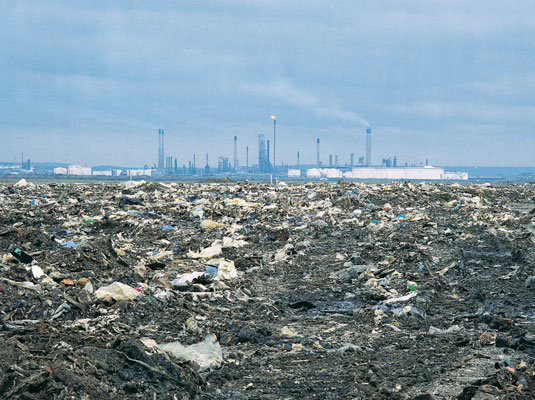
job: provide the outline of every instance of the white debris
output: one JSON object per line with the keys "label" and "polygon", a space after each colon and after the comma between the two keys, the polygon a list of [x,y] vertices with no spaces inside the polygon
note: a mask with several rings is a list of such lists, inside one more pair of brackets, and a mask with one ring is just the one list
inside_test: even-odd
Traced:
{"label": "white debris", "polygon": [[222,252],[222,246],[219,244],[212,244],[212,246],[207,248],[203,249],[199,252],[188,251],[187,256],[190,258],[196,259],[201,258],[207,258],[207,259],[215,257],[221,254]]}
{"label": "white debris", "polygon": [[167,351],[174,355],[177,359],[196,362],[199,366],[199,370],[203,371],[220,367],[223,361],[223,357],[221,348],[214,334],[208,334],[203,342],[184,347],[179,341],[158,345],[162,350]]}
{"label": "white debris", "polygon": [[141,294],[140,292],[129,286],[119,282],[114,282],[107,286],[102,286],[95,292],[95,296],[100,299],[111,298],[116,301],[122,301],[131,300],[135,298]]}
{"label": "white debris", "polygon": [[45,275],[44,271],[37,265],[32,265],[31,269],[33,277],[36,279],[38,279]]}
{"label": "white debris", "polygon": [[221,260],[218,266],[218,270],[216,279],[221,280],[229,280],[234,279],[238,277],[238,271],[236,270],[234,262],[232,261]]}
{"label": "white debris", "polygon": [[24,179],[22,179],[18,181],[14,186],[20,188],[29,186],[28,182]]}
{"label": "white debris", "polygon": [[175,279],[171,281],[171,285],[176,286],[184,286],[189,284],[193,282],[193,280],[202,276],[206,274],[203,272],[194,272],[190,273],[182,274]]}
{"label": "white debris", "polygon": [[405,302],[416,296],[417,296],[418,293],[416,291],[405,296],[398,297],[385,300],[381,303],[386,304],[391,304],[396,303]]}

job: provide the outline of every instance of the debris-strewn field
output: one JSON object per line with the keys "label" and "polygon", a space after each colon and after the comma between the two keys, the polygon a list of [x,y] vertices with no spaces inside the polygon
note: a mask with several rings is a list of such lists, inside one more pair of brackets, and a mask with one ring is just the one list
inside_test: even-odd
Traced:
{"label": "debris-strewn field", "polygon": [[173,184],[129,182],[118,184],[34,184],[23,182],[0,186],[0,398],[31,399],[368,399],[531,399],[535,397],[535,186],[450,185],[401,183],[367,185],[354,183],[285,185],[227,183]]}

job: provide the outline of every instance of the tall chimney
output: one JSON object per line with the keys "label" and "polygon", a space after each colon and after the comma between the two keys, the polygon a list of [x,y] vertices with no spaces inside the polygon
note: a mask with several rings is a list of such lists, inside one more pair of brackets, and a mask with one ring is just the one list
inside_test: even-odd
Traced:
{"label": "tall chimney", "polygon": [[265,138],[263,134],[258,134],[258,168],[260,172],[266,172],[267,167],[266,154],[266,147]]}
{"label": "tall chimney", "polygon": [[371,166],[371,129],[369,126],[366,130],[366,166],[369,167]]}
{"label": "tall chimney", "polygon": [[317,138],[317,149],[316,160],[316,164],[319,169],[320,166],[320,140],[321,139]]}
{"label": "tall chimney", "polygon": [[350,156],[350,167],[352,168],[354,165],[354,153],[351,153]]}
{"label": "tall chimney", "polygon": [[165,166],[164,165],[165,161],[164,152],[164,131],[163,129],[159,129],[159,139],[158,160],[158,168],[159,170],[163,170]]}
{"label": "tall chimney", "polygon": [[238,171],[237,170],[237,136],[234,136],[234,157],[233,164],[234,172]]}
{"label": "tall chimney", "polygon": [[161,155],[161,129],[159,129],[158,132],[158,162],[157,160],[158,169],[161,170],[163,169],[163,161]]}
{"label": "tall chimney", "polygon": [[267,150],[266,159],[267,173],[270,169],[270,140],[267,140]]}
{"label": "tall chimney", "polygon": [[297,151],[297,169],[299,169],[300,161],[300,153],[301,152]]}

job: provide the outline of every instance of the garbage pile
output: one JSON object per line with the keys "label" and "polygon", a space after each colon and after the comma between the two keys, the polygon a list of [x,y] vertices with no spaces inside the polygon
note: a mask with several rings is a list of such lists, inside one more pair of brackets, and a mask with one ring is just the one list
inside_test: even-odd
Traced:
{"label": "garbage pile", "polygon": [[535,191],[533,185],[448,185],[406,182],[382,184],[335,183],[275,184],[223,182],[186,184],[134,181],[112,184],[35,184],[25,181],[0,186],[0,398],[41,399],[127,399],[219,399],[278,398],[470,399],[535,398]]}

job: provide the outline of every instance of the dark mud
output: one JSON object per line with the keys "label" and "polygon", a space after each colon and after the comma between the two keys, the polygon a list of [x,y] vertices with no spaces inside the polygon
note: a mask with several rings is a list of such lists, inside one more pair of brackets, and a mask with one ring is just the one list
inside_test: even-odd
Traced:
{"label": "dark mud", "polygon": [[[271,187],[267,185],[222,183],[182,185],[152,183],[139,185],[4,185],[0,187],[0,314],[0,398],[31,399],[299,399],[369,398],[374,399],[535,399],[535,277],[535,189],[530,185],[468,186],[398,183],[385,185],[317,184]],[[225,359],[220,367],[200,371],[196,363],[180,360],[152,345],[175,341],[188,345],[201,342],[208,333],[215,333]],[[169,283],[178,276],[218,264],[208,258],[192,258],[192,253],[212,246],[217,239],[226,244],[215,258],[233,261],[239,276],[220,280],[211,273],[183,287]],[[94,290],[118,281],[139,291],[137,298],[125,301],[96,297]],[[222,225],[202,229],[200,220],[210,220]]]}

